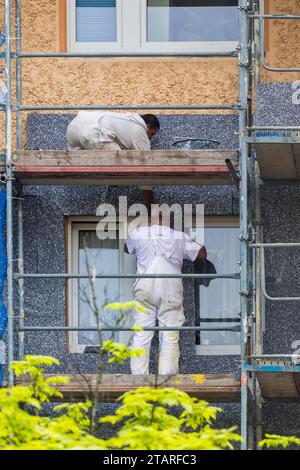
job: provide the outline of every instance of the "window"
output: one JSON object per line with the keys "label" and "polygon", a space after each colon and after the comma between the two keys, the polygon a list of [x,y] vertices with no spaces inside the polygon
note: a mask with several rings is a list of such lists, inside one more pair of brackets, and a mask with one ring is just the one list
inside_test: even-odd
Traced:
{"label": "window", "polygon": [[198,52],[204,51],[211,52],[223,50],[232,50],[236,47],[238,39],[238,0],[68,0],[68,43],[70,51],[129,52]]}
{"label": "window", "polygon": [[[96,236],[96,226],[99,219],[95,217],[70,217],[68,221],[68,271],[78,274],[105,273],[136,273],[136,262],[134,256],[125,254],[123,250],[124,237],[119,236],[124,227],[124,221],[119,220],[117,228],[118,238],[101,240]],[[195,290],[196,325],[210,328],[214,326],[239,326],[240,299],[239,295],[240,285],[239,280],[223,279],[214,279],[208,287],[200,286]],[[239,271],[239,233],[238,222],[237,218],[221,217],[205,217],[205,242],[208,252],[208,257],[215,265],[218,273],[233,273]],[[92,327],[96,326],[95,315],[90,305],[91,293],[90,281],[86,279],[73,279],[68,281],[68,322],[69,326]],[[202,355],[220,355],[239,354],[240,348],[240,335],[236,332],[196,332],[196,353]],[[131,300],[133,279],[96,279],[94,283],[97,306],[100,308],[110,302]],[[70,352],[83,353],[86,346],[98,344],[98,335],[94,332],[72,332],[69,336]],[[101,309],[101,318],[103,325],[116,326],[118,322],[118,317],[114,315],[112,311]],[[132,332],[115,332],[115,340],[128,344],[132,335]],[[132,318],[128,318],[123,326],[129,326],[133,324]],[[195,231],[203,229],[199,228],[191,230],[191,235],[195,236]],[[213,321],[221,318],[228,321],[224,322]],[[104,337],[109,338],[111,333],[107,332]]]}
{"label": "window", "polygon": [[98,0],[100,1],[92,0],[87,1],[85,0],[76,0],[76,34],[78,42],[115,42],[117,38],[116,9],[116,0]]}
{"label": "window", "polygon": [[236,16],[237,10],[235,6],[237,2],[194,1],[176,0],[147,0],[147,40],[150,42],[188,42],[211,41],[233,41],[237,40],[237,25]]}
{"label": "window", "polygon": [[[68,226],[69,232],[69,271],[78,274],[97,274],[135,273],[135,260],[133,256],[125,254],[123,250],[124,239],[112,239],[99,240],[96,233],[96,221],[79,220],[70,218]],[[96,304],[101,312],[101,321],[103,326],[131,326],[132,318],[127,318],[125,323],[120,324],[116,313],[103,307],[110,302],[127,301],[132,298],[132,286],[134,279],[95,279],[93,291],[90,279],[74,279],[69,281],[69,324],[76,327],[95,327],[97,323],[94,309],[92,303],[92,294],[96,294]],[[73,332],[70,336],[70,352],[83,352],[86,346],[99,344],[97,332]],[[116,332],[113,339],[127,344],[132,336],[131,332]],[[104,332],[103,336],[106,340],[111,336],[111,332]],[[118,225],[118,236],[122,228],[122,221]]]}
{"label": "window", "polygon": [[[240,295],[239,297],[240,284],[239,280],[229,279],[216,279],[210,282],[209,287],[197,286],[195,293],[196,317],[196,325],[211,328],[214,326],[219,327],[223,326],[230,327],[235,327],[240,325]],[[239,272],[239,268],[238,264],[240,256],[240,250],[238,220],[226,217],[207,217],[205,220],[205,227],[204,231],[205,243],[208,253],[208,259],[213,262],[218,273],[232,273]],[[240,334],[236,332],[215,331],[217,332],[196,332],[196,353],[202,355],[219,355],[240,354]],[[226,322],[219,322],[213,319],[224,319]]]}

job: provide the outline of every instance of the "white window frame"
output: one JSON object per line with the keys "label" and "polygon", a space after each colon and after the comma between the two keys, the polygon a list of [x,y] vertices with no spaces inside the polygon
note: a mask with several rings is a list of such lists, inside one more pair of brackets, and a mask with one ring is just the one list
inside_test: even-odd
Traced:
{"label": "white window frame", "polygon": [[[229,355],[240,355],[240,345],[207,345],[201,344],[199,345],[195,345],[196,351],[196,355],[204,356]],[[239,228],[239,221],[238,217],[226,216],[205,216],[204,221],[204,226],[208,228]]]}
{"label": "white window frame", "polygon": [[[76,274],[79,274],[78,263],[78,250],[79,230],[96,230],[96,226],[99,221],[98,217],[90,216],[75,216],[67,218],[67,239],[68,241],[67,252],[68,272]],[[68,289],[67,308],[68,313],[67,324],[72,327],[78,327],[79,323],[78,296],[79,279],[69,279],[67,282]],[[78,331],[70,332],[68,336],[68,351],[72,353],[83,353],[86,346],[91,346],[88,344],[78,344]],[[125,240],[121,237],[119,240],[119,253],[125,255],[120,258],[120,272],[124,273],[128,272],[126,260],[126,256],[133,256],[131,255],[126,255],[123,249],[124,243]],[[118,219],[118,223],[120,227],[120,231],[125,228],[124,226],[128,221],[127,217],[120,217]],[[128,280],[124,279],[120,279],[120,293],[127,291],[125,284]],[[130,292],[128,298],[125,300],[130,300]],[[109,217],[106,217],[106,221],[108,221]]]}
{"label": "white window frame", "polygon": [[68,52],[111,52],[138,53],[142,52],[151,53],[155,53],[159,52],[166,53],[183,52],[192,53],[200,53],[229,52],[235,50],[238,44],[236,41],[215,41],[183,42],[147,42],[147,0],[116,0],[117,30],[117,42],[76,42],[76,0],[67,0],[67,8]]}

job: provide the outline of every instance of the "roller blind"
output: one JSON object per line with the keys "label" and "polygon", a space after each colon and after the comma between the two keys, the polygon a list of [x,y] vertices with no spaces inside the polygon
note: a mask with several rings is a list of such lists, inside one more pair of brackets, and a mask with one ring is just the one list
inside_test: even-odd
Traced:
{"label": "roller blind", "polygon": [[116,0],[76,0],[76,38],[78,42],[117,42],[116,10]]}

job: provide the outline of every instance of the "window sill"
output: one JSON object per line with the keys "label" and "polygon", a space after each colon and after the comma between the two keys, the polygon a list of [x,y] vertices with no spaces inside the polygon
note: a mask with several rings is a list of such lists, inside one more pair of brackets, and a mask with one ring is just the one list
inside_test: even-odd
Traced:
{"label": "window sill", "polygon": [[109,43],[105,44],[95,43],[75,43],[68,48],[68,52],[73,53],[103,53],[107,54],[111,53],[116,54],[116,53],[125,54],[141,54],[141,56],[149,54],[164,54],[169,55],[183,54],[185,53],[189,55],[205,54],[218,55],[218,53],[230,53],[236,51],[238,43],[236,42],[209,42],[205,43],[186,43],[188,44],[180,43],[160,43],[146,44],[141,47],[133,49],[119,45],[121,44]]}

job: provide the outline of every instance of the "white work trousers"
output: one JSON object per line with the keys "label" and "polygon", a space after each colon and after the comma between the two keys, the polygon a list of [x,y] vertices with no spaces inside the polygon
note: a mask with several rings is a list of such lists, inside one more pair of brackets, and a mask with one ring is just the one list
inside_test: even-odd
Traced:
{"label": "white work trousers", "polygon": [[[182,326],[185,320],[183,309],[183,287],[181,279],[154,278],[156,279],[139,279],[136,284],[134,290],[134,297],[137,303],[149,310],[145,313],[135,312],[135,325],[143,327],[154,327],[158,321],[158,326],[164,327],[169,326]],[[158,373],[171,375],[179,373],[179,331],[159,331],[159,346]],[[137,349],[142,349],[145,351],[141,357],[135,357],[131,358],[131,370],[132,374],[149,374],[149,358],[151,343],[155,331],[134,332],[133,347]],[[165,258],[161,256],[156,256],[147,271],[147,274],[178,274],[178,270]]]}
{"label": "white work trousers", "polygon": [[81,122],[80,117],[77,116],[68,126],[66,136],[67,138],[68,150],[110,150],[112,151],[117,150],[121,150],[120,146],[115,140],[116,137],[114,133],[111,133],[109,141],[101,141],[101,130],[95,126],[93,126],[89,123]]}

